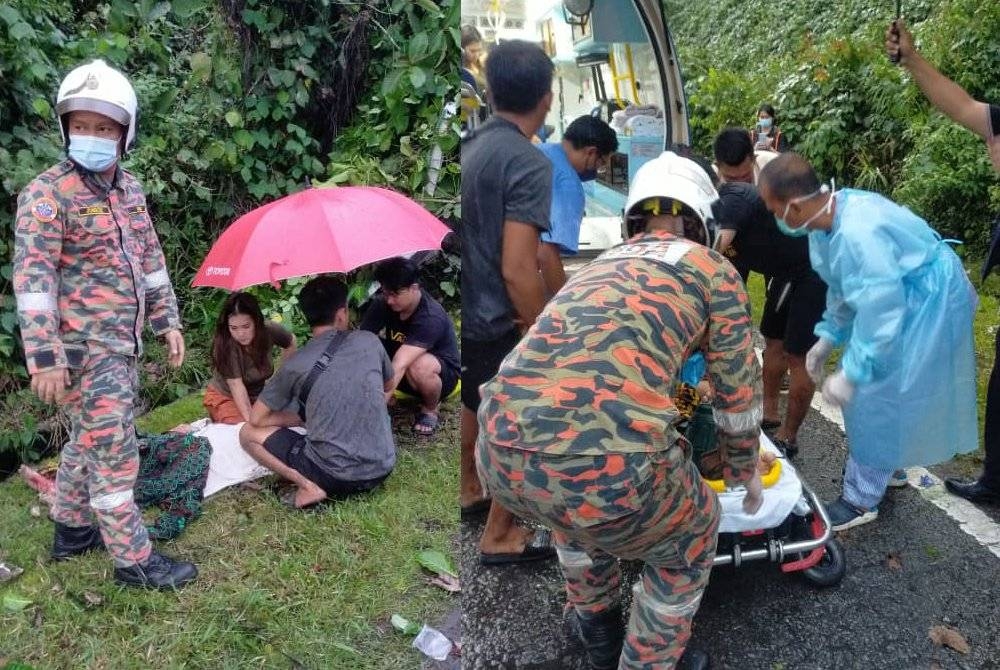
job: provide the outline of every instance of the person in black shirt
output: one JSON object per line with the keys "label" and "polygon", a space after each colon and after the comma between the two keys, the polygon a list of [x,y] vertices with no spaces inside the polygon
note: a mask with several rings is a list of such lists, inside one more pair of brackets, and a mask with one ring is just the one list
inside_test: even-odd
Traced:
{"label": "person in black shirt", "polygon": [[387,353],[391,357],[394,374],[391,391],[387,392],[387,400],[396,389],[420,399],[420,409],[413,427],[414,431],[422,435],[432,435],[438,427],[438,405],[455,390],[460,374],[460,359],[454,327],[450,318],[441,305],[421,289],[418,280],[419,270],[411,260],[397,257],[380,263],[375,270],[375,278],[381,286],[381,293],[374,298],[360,325],[360,329],[379,334]]}
{"label": "person in black shirt", "polygon": [[476,414],[480,402],[479,387],[495,375],[500,364],[541,311],[546,301],[537,259],[540,233],[550,230],[552,167],[548,159],[529,140],[541,128],[552,101],[553,63],[536,44],[512,39],[492,48],[485,72],[495,115],[463,140],[461,161],[462,183],[462,400],[460,505],[463,518],[490,509],[480,542],[481,562],[488,565],[546,559],[555,555],[547,533],[537,533],[517,526],[511,513],[484,496],[475,461],[475,445],[479,433]]}
{"label": "person in black shirt", "polygon": [[[957,84],[943,75],[914,48],[912,35],[901,20],[897,20],[886,30],[886,48],[889,56],[899,56],[899,64],[909,71],[932,105],[950,118],[985,139],[992,164],[1000,173],[1000,105],[990,104],[976,100]],[[995,345],[995,357],[987,391],[984,428],[984,445],[985,455],[983,472],[979,478],[970,482],[948,477],[944,484],[950,492],[973,502],[1000,505],[1000,367],[1000,330],[998,330]],[[981,276],[983,281],[994,266],[1000,265],[1000,216],[994,225],[989,252],[983,266]]]}
{"label": "person in black shirt", "polygon": [[[808,240],[782,234],[753,184],[731,182],[722,184],[718,189],[720,200],[717,210],[720,232],[718,248],[729,257],[745,280],[751,270],[769,277],[767,295],[760,326],[766,344],[763,356],[764,430],[773,431],[776,445],[789,456],[796,455],[798,431],[808,411],[816,387],[806,371],[805,356],[817,339],[813,332],[825,309],[826,285],[810,267]],[[779,417],[779,395],[782,378],[786,369],[790,371],[788,402],[783,422]]]}

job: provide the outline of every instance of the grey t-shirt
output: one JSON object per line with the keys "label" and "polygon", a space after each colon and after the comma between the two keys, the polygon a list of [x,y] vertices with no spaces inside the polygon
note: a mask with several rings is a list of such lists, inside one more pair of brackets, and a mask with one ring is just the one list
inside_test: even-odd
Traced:
{"label": "grey t-shirt", "polygon": [[515,329],[513,308],[501,272],[502,233],[504,221],[511,220],[535,226],[541,231],[549,231],[552,182],[552,164],[520,131],[516,125],[500,117],[494,117],[463,141],[461,161],[462,181],[462,338],[488,342],[501,338]]}
{"label": "grey t-shirt", "polygon": [[377,336],[367,331],[330,331],[313,338],[291,356],[266,384],[259,398],[271,410],[281,410],[290,405],[297,406],[298,393],[317,360],[321,357],[335,335],[342,338],[327,368],[315,380],[306,403],[307,445],[303,453],[318,467],[333,478],[344,481],[361,481],[382,477],[393,470],[396,456],[391,426],[384,399],[384,384],[394,376],[391,362]]}

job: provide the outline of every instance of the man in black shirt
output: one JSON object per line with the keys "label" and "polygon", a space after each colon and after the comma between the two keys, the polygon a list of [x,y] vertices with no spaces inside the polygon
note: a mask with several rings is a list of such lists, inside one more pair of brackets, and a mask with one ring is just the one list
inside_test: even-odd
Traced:
{"label": "man in black shirt", "polygon": [[456,387],[460,372],[460,359],[454,327],[450,318],[441,305],[422,290],[418,282],[419,270],[411,260],[397,257],[380,263],[375,271],[375,278],[381,286],[381,294],[376,296],[362,319],[360,329],[379,334],[387,353],[391,357],[394,374],[392,382],[393,390],[387,393],[387,400],[396,389],[420,399],[420,411],[412,428],[421,435],[431,435],[438,428],[438,407],[441,400],[449,396]]}
{"label": "man in black shirt", "polygon": [[544,289],[537,261],[540,232],[549,231],[552,178],[551,162],[529,141],[543,123],[552,101],[553,63],[537,45],[514,39],[492,48],[486,67],[488,87],[495,115],[465,139],[462,146],[462,234],[463,238],[462,303],[462,352],[461,503],[463,517],[489,508],[490,513],[480,541],[481,562],[488,565],[536,560],[555,555],[545,533],[536,534],[516,526],[511,513],[485,498],[477,473],[474,454],[478,431],[476,412],[480,403],[479,386],[495,375],[503,358],[519,340],[522,332],[533,323],[544,305]]}
{"label": "man in black shirt", "polygon": [[[898,56],[900,65],[909,71],[930,102],[948,117],[984,138],[994,168],[1000,173],[1000,106],[975,100],[961,87],[938,71],[914,48],[912,35],[901,20],[897,20],[886,31],[886,48],[890,56]],[[978,479],[968,482],[953,478],[945,479],[945,486],[950,492],[973,502],[1000,505],[1000,366],[1000,330],[998,330],[995,345],[995,357],[987,391],[984,428],[984,445],[985,455],[983,473]],[[992,268],[1000,264],[1000,216],[993,229],[990,249],[982,270],[982,279],[986,277]]]}
{"label": "man in black shirt", "polygon": [[[815,391],[815,385],[808,375],[805,365],[806,354],[817,339],[813,331],[825,308],[826,285],[810,267],[808,239],[791,237],[781,232],[754,186],[749,183],[723,183],[719,188],[718,218],[720,229],[718,248],[730,258],[745,279],[752,270],[770,279],[760,327],[766,343],[763,355],[764,430],[774,430],[775,444],[791,457],[797,453],[797,436]],[[786,369],[790,371],[789,395],[784,421],[779,418],[779,395],[782,378]]]}

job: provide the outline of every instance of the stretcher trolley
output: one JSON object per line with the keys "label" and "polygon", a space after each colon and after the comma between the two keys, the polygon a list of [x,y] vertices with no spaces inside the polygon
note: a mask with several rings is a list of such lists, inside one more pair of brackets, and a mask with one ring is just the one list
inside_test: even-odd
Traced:
{"label": "stretcher trolley", "polygon": [[829,517],[817,496],[801,479],[793,464],[786,458],[763,432],[760,437],[761,454],[770,453],[776,456],[769,472],[761,476],[764,487],[762,506],[754,515],[748,515],[741,509],[745,492],[742,486],[728,491],[721,480],[705,480],[717,493],[722,506],[718,546],[713,566],[732,565],[735,569],[748,561],[767,560],[778,564],[782,572],[801,572],[804,578],[816,586],[827,587],[838,584],[846,572],[845,552],[833,533]]}

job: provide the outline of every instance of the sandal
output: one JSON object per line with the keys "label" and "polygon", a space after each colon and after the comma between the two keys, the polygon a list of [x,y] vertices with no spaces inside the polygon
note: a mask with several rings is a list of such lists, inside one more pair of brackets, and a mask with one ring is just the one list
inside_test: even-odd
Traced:
{"label": "sandal", "polygon": [[439,426],[439,418],[437,414],[421,412],[417,417],[412,427],[413,431],[419,435],[426,436],[431,436],[436,432]]}

